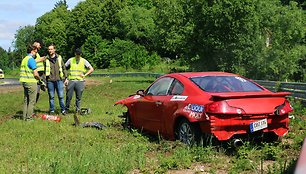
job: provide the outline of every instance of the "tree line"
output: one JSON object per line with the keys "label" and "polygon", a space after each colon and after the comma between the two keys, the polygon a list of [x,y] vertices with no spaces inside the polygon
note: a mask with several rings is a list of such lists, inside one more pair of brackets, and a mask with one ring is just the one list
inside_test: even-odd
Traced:
{"label": "tree line", "polygon": [[46,44],[40,52],[45,56],[48,44],[55,43],[57,47],[57,52],[67,59],[73,56],[73,50],[81,46],[84,56],[97,68],[106,68],[123,67],[127,69],[141,69],[145,66],[153,67],[159,64],[164,60],[178,61],[182,64],[189,67],[188,71],[224,71],[236,73],[255,79],[302,81],[306,81],[305,70],[306,66],[305,25],[305,2],[300,0],[293,1],[285,0],[152,0],[88,0],[81,2],[72,9],[68,8],[66,0],[60,0],[55,4],[54,9],[37,18],[35,26],[25,26],[18,29],[15,36],[14,49],[6,51],[0,47],[0,66],[8,68],[19,67],[21,60],[26,54],[26,45],[40,37]]}

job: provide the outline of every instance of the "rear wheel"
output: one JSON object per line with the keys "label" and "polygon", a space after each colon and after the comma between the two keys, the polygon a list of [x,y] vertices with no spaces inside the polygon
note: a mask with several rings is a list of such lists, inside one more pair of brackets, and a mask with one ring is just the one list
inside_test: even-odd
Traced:
{"label": "rear wheel", "polygon": [[201,135],[199,128],[196,126],[191,124],[188,120],[184,119],[179,122],[179,123],[176,130],[177,139],[186,144],[191,146],[193,145],[197,145],[200,143]]}

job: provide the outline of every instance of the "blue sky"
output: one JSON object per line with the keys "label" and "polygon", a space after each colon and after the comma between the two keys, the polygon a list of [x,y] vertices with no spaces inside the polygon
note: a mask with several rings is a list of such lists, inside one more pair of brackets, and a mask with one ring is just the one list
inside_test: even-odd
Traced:
{"label": "blue sky", "polygon": [[[10,46],[13,50],[12,43],[17,30],[21,27],[25,26],[30,25],[34,26],[37,18],[50,11],[54,8],[54,4],[60,0],[31,0],[33,1],[25,0],[1,0],[0,3],[0,46],[7,51]],[[85,0],[66,0],[69,8],[72,8],[80,2]]]}

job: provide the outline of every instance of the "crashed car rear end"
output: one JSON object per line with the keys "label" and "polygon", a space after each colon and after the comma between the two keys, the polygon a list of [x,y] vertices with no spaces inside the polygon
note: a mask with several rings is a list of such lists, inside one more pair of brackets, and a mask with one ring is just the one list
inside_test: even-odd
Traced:
{"label": "crashed car rear end", "polygon": [[239,137],[240,135],[244,135],[260,133],[271,133],[269,138],[275,138],[283,136],[288,133],[289,125],[289,113],[293,110],[288,101],[283,97],[290,93],[275,93],[274,95],[270,94],[265,95],[261,94],[260,96],[256,95],[244,95],[242,99],[241,96],[229,96],[215,95],[213,96],[217,101],[205,106],[205,114],[209,120],[200,124],[202,131],[211,133],[219,140],[229,140],[230,138]]}

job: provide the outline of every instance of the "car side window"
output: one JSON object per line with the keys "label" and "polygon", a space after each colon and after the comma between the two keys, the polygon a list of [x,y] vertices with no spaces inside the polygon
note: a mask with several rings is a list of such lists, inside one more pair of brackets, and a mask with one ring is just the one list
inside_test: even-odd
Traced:
{"label": "car side window", "polygon": [[184,89],[184,87],[182,83],[177,80],[174,80],[174,81],[171,88],[169,92],[169,95],[181,95],[183,93]]}
{"label": "car side window", "polygon": [[162,78],[157,81],[150,86],[146,93],[148,95],[158,96],[167,95],[167,94],[174,79],[169,77],[165,77],[163,78]]}

